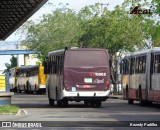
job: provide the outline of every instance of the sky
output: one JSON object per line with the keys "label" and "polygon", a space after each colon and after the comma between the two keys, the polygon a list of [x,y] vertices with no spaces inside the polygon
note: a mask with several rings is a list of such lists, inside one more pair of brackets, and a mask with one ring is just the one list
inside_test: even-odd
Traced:
{"label": "sky", "polygon": [[[117,5],[121,5],[124,0],[47,0],[49,1],[44,5],[27,20],[31,20],[36,21],[38,22],[44,13],[45,14],[49,13],[53,10],[58,7],[60,3],[66,4],[67,3],[70,5],[66,6],[71,9],[72,9],[77,12],[81,10],[81,9],[87,5],[94,5],[96,3],[100,3],[105,4],[101,7],[104,8],[106,6],[111,10]],[[21,40],[25,37],[24,35],[20,35],[15,31],[4,41],[0,41],[0,49],[14,49],[16,48],[16,44],[18,44],[20,40]],[[10,60],[11,56],[9,55],[0,55],[0,70],[4,70],[5,68],[5,63],[10,63]],[[54,4],[54,8],[50,6],[48,6],[48,2]],[[106,5],[107,3],[109,5]]]}

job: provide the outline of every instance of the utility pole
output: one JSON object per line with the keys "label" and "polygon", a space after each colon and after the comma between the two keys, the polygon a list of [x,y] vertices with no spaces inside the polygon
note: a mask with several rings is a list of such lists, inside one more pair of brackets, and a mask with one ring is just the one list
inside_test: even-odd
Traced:
{"label": "utility pole", "polygon": [[109,4],[110,3],[106,4],[100,3],[101,9],[101,16],[103,12],[103,7],[104,5],[108,6]]}

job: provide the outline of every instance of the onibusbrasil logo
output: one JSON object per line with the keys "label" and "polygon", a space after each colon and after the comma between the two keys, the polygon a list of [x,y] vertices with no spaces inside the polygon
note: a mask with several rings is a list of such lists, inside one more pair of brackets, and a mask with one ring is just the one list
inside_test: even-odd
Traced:
{"label": "onibusbrasil logo", "polygon": [[132,11],[131,10],[130,14],[140,14],[138,15],[147,14],[152,14],[153,13],[152,8],[152,7],[151,5],[149,9],[142,9],[138,6],[137,6],[135,7],[134,7]]}

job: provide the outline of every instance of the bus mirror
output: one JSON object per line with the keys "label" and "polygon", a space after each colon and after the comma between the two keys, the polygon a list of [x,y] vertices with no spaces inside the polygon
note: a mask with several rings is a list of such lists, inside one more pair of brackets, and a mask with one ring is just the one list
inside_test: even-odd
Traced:
{"label": "bus mirror", "polygon": [[68,47],[65,47],[65,50],[68,50]]}

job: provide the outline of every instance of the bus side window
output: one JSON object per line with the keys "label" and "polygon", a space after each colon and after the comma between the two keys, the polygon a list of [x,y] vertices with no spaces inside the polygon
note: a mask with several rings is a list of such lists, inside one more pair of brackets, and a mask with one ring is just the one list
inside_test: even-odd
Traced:
{"label": "bus side window", "polygon": [[153,74],[154,70],[154,56],[155,55],[151,54],[151,64],[150,69],[150,73]]}
{"label": "bus side window", "polygon": [[53,75],[54,71],[54,56],[52,56],[51,67],[51,72]]}
{"label": "bus side window", "polygon": [[54,61],[54,74],[57,74],[57,70],[58,66],[57,68],[58,60],[57,56],[55,56]]}
{"label": "bus side window", "polygon": [[30,77],[31,75],[31,70],[29,68],[27,71],[27,77]]}
{"label": "bus side window", "polygon": [[56,71],[56,56],[54,56],[53,59],[53,72],[55,75]]}
{"label": "bus side window", "polygon": [[158,60],[157,55],[155,55],[154,60],[154,73],[158,73]]}
{"label": "bus side window", "polygon": [[59,57],[59,62],[58,69],[58,73],[61,74],[61,54]]}
{"label": "bus side window", "polygon": [[60,72],[62,75],[63,69],[64,56],[62,54],[61,58],[60,67]]}
{"label": "bus side window", "polygon": [[143,56],[142,67],[142,73],[145,73],[146,69],[146,56]]}
{"label": "bus side window", "polygon": [[135,73],[139,73],[140,71],[140,66],[141,68],[140,61],[140,57],[136,57],[136,64],[135,69]]}
{"label": "bus side window", "polygon": [[50,56],[48,59],[48,74],[50,74],[50,70],[51,62],[50,64],[51,60],[50,62]]}
{"label": "bus side window", "polygon": [[158,61],[158,73],[160,73],[160,55],[157,55]]}
{"label": "bus side window", "polygon": [[135,73],[135,58],[131,58],[131,63],[130,70],[131,68],[130,73],[131,75]]}
{"label": "bus side window", "polygon": [[60,74],[60,56],[57,56],[57,74]]}
{"label": "bus side window", "polygon": [[121,64],[120,67],[120,73],[123,74],[129,74],[129,61],[127,59],[123,59],[120,64]]}

